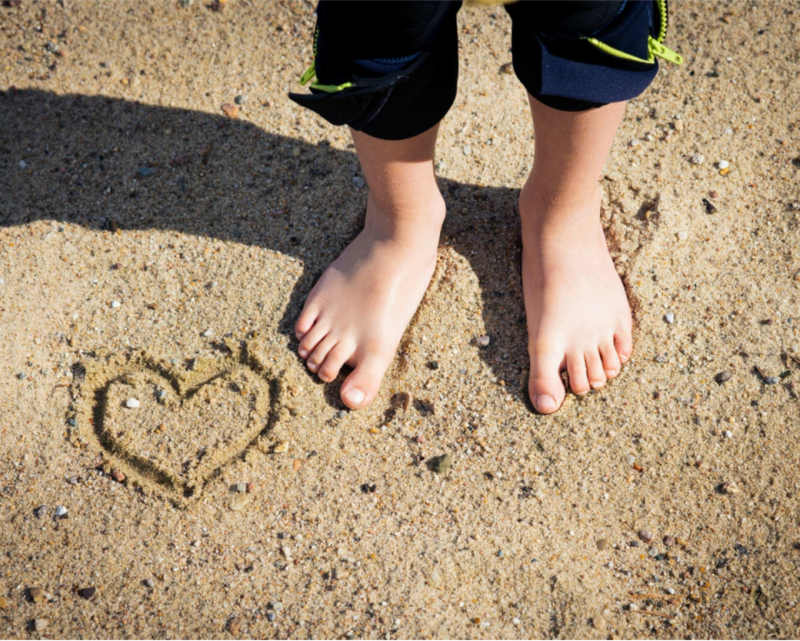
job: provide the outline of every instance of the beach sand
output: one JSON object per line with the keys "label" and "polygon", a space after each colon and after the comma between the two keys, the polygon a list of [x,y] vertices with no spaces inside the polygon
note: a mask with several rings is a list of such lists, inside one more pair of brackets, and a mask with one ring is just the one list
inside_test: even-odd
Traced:
{"label": "beach sand", "polygon": [[526,397],[527,358],[516,200],[534,158],[526,92],[502,66],[510,61],[510,22],[501,7],[467,7],[459,13],[461,72],[458,100],[442,125],[437,166],[449,212],[433,282],[372,407],[346,412],[334,384],[321,384],[297,357],[292,326],[315,279],[360,229],[367,193],[348,133],[297,107],[286,96],[312,58],[313,4],[229,0],[219,12],[207,2],[24,0],[0,8],[0,637],[164,637],[786,638],[800,635],[800,405],[800,230],[800,47],[796,4],[673,2],[668,45],[686,57],[682,67],[665,64],[653,85],[631,104],[602,177],[604,225],[635,311],[634,356],[617,381],[581,399],[570,394],[557,415],[537,416]]}

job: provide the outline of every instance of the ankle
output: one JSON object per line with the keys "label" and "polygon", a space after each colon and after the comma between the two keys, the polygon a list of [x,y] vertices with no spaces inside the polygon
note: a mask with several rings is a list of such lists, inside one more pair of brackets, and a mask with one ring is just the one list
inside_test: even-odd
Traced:
{"label": "ankle", "polygon": [[437,188],[423,195],[418,193],[412,202],[403,202],[391,201],[386,204],[382,204],[370,194],[364,228],[373,238],[390,240],[406,245],[419,245],[422,239],[429,239],[438,244],[439,233],[444,222],[446,211],[446,204]]}
{"label": "ankle", "polygon": [[532,175],[521,190],[519,198],[519,208],[523,227],[543,233],[585,232],[594,221],[599,223],[601,194],[599,184],[591,183],[570,188],[563,186],[556,188],[538,181]]}

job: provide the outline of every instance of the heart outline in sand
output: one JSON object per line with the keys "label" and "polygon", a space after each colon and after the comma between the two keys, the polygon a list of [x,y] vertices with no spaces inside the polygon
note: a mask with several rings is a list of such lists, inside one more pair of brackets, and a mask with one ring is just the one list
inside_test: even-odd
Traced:
{"label": "heart outline in sand", "polygon": [[[96,445],[113,466],[122,471],[133,484],[165,496],[178,506],[185,506],[199,498],[204,487],[233,460],[244,455],[253,446],[264,446],[269,434],[280,419],[284,387],[281,375],[267,359],[257,357],[257,351],[233,344],[224,357],[209,359],[194,359],[181,364],[155,357],[143,351],[97,357],[84,363],[84,373],[74,396],[73,415],[75,429],[70,439],[77,445]],[[139,408],[126,408],[124,400],[127,395],[142,396]],[[233,425],[220,427],[216,422],[226,419],[235,421]],[[168,445],[162,453],[157,445],[176,444],[175,451]],[[185,456],[190,449],[197,453],[192,457]],[[193,438],[208,441],[194,443]]]}

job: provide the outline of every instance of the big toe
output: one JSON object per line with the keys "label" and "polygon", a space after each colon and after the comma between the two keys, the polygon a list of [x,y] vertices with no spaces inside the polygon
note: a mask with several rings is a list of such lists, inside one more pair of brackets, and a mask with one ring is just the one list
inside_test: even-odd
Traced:
{"label": "big toe", "polygon": [[355,368],[342,385],[341,396],[344,403],[351,409],[360,409],[370,404],[377,395],[384,375],[393,358],[393,351],[389,351],[387,356],[382,352],[366,352],[357,364]]}
{"label": "big toe", "polygon": [[560,408],[565,398],[565,389],[560,374],[560,368],[563,357],[559,358],[557,354],[551,350],[539,352],[534,351],[531,356],[531,372],[528,385],[530,398],[535,409],[542,414],[551,414]]}

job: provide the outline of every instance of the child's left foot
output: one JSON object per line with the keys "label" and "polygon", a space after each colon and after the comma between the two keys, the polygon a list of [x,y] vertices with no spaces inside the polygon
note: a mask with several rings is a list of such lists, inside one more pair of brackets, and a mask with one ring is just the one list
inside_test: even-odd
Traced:
{"label": "child's left foot", "polygon": [[601,387],[618,373],[631,352],[631,314],[624,288],[609,254],[599,217],[600,197],[599,189],[583,202],[573,199],[543,198],[532,180],[522,191],[520,198],[523,247],[522,269],[524,296],[528,322],[530,361],[529,394],[535,408],[542,413],[552,413],[560,407],[566,395],[560,372],[567,369],[571,391],[580,395]]}

